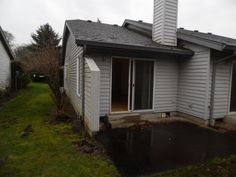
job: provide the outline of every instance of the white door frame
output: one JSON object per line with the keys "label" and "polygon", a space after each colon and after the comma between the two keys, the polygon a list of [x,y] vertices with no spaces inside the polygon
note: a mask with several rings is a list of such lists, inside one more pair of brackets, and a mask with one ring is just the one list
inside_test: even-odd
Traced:
{"label": "white door frame", "polygon": [[138,110],[134,110],[135,92],[135,86],[132,87],[132,91],[133,89],[132,94],[133,92],[132,99],[132,112],[150,112],[154,110],[154,90],[155,86],[154,88],[155,82],[155,60],[153,59],[144,59],[134,58],[133,61],[134,61],[133,66],[134,64],[133,71],[133,81],[132,85],[135,85],[135,75],[136,67],[135,63],[137,60],[146,61],[152,61],[153,63],[153,85],[152,92],[153,90],[152,99],[152,108],[150,109]]}
{"label": "white door frame", "polygon": [[[131,58],[127,57],[113,56],[111,58],[111,71],[110,82],[111,80],[110,85],[110,114],[115,114],[130,113],[130,111],[131,113],[129,104],[130,98],[130,66]],[[128,104],[127,111],[120,111],[112,112],[112,90],[113,74],[113,60],[115,59],[124,59],[129,60],[129,74],[128,78],[129,76],[128,81]]]}
{"label": "white door frame", "polygon": [[[130,113],[135,112],[133,113],[145,112],[149,112],[154,111],[154,102],[155,84],[155,59],[136,58],[127,57],[113,56],[112,56],[111,59],[111,76],[110,81],[111,79],[110,88],[110,114],[115,114]],[[153,86],[152,103],[152,109],[138,110],[134,110],[134,104],[135,84],[135,62],[136,60],[149,61],[153,61]],[[128,111],[124,111],[112,112],[112,78],[113,64],[113,60],[116,59],[124,59],[129,60],[129,66],[128,91]],[[131,81],[131,64],[133,60],[132,80],[132,84]],[[132,97],[131,95],[131,88],[132,90]],[[130,106],[130,102],[132,102],[131,104]],[[132,101],[131,99],[132,98]]]}
{"label": "white door frame", "polygon": [[236,112],[231,112],[231,102],[232,88],[233,76],[233,72],[234,64],[236,64],[236,61],[232,61],[231,64],[231,70],[230,81],[229,96],[229,105],[228,103],[229,107],[228,109],[229,115],[236,114]]}

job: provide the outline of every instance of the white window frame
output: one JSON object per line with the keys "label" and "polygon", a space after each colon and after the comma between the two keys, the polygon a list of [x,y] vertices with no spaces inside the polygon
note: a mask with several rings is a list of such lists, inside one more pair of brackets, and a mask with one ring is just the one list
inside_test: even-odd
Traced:
{"label": "white window frame", "polygon": [[77,76],[76,79],[77,85],[76,83],[77,87],[76,88],[76,92],[79,97],[81,96],[81,87],[80,82],[81,78],[80,63],[80,57],[78,57],[77,60],[77,74],[76,72]]}

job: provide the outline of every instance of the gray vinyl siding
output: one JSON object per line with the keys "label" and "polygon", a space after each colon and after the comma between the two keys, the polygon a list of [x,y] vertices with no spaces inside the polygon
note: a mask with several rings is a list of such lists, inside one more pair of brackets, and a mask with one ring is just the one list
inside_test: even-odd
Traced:
{"label": "gray vinyl siding", "polygon": [[178,4],[177,0],[154,0],[154,11],[153,34],[153,40],[157,42],[165,45],[176,46],[177,42],[176,32],[177,24],[177,9]]}
{"label": "gray vinyl siding", "polygon": [[231,65],[228,63],[224,64],[222,64],[218,66],[217,65],[216,72],[215,94],[214,107],[214,118],[222,118],[228,114],[229,112],[229,107],[230,87],[231,69]]}
{"label": "gray vinyl siding", "polygon": [[[82,104],[81,96],[78,95],[78,91],[77,84],[78,80],[78,75],[77,71],[81,72],[82,66],[81,64],[83,48],[76,45],[74,36],[73,35],[69,35],[67,42],[66,49],[65,62],[65,66],[67,66],[66,71],[64,71],[68,73],[67,76],[64,81],[65,85],[65,88],[66,92],[70,99],[73,106],[77,113],[79,113],[81,112]],[[80,81],[78,85],[80,86],[80,90],[82,90],[82,77],[80,77]],[[78,64],[77,62],[80,62],[80,67],[79,69],[77,68]],[[80,61],[78,60],[79,58],[80,60]]]}
{"label": "gray vinyl siding", "polygon": [[178,81],[178,65],[177,60],[173,59],[157,59],[155,63],[155,68],[154,97],[154,111],[159,112],[172,112],[177,111],[177,101]]}
{"label": "gray vinyl siding", "polygon": [[90,57],[94,59],[94,60],[100,70],[100,83],[101,81],[100,88],[100,116],[104,116],[109,114],[110,112],[110,108],[111,102],[110,104],[111,94],[111,80],[112,82],[111,75],[111,56],[103,56],[95,55]]}
{"label": "gray vinyl siding", "polygon": [[[230,60],[229,62],[221,63],[216,65],[216,70],[215,89],[214,107],[214,111],[213,116],[215,119],[225,117],[229,112],[230,101],[231,81],[232,64]],[[210,77],[210,88],[211,90],[212,74],[213,61],[219,60],[221,58],[225,57],[225,55],[221,55],[213,54],[211,58]],[[210,104],[210,98],[209,100],[209,106]]]}
{"label": "gray vinyl siding", "polygon": [[92,102],[91,93],[91,89],[92,85],[91,80],[91,71],[90,71],[88,66],[86,62],[85,65],[85,92],[84,90],[85,96],[85,120],[87,125],[92,125],[92,122],[88,122],[90,121],[92,116],[90,115],[92,115],[91,110],[92,110],[91,107],[92,109],[91,103],[92,105],[91,100]]}
{"label": "gray vinyl siding", "polygon": [[6,50],[1,41],[0,39],[0,89],[5,89],[5,88],[10,86],[11,72],[11,61],[9,56]]}
{"label": "gray vinyl siding", "polygon": [[204,119],[208,119],[208,111],[209,89],[209,81],[210,59],[210,49],[189,43],[185,43],[185,47],[190,49],[194,51],[195,55],[190,59],[186,59],[181,61],[179,65],[179,77],[178,94],[177,111],[184,113]]}
{"label": "gray vinyl siding", "polygon": [[[174,59],[162,58],[155,60],[154,87],[154,112],[170,112],[178,110],[176,104],[177,102],[178,78],[178,62]],[[100,116],[104,116],[110,114],[111,96],[111,88],[112,76],[111,72],[112,70],[111,65],[111,61],[112,56],[91,55],[90,57],[94,60],[101,72],[100,79],[101,84],[100,87]]]}

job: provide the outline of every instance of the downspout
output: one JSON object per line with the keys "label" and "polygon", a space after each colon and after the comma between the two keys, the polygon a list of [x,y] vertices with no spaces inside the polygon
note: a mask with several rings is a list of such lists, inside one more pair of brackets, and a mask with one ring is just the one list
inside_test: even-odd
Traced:
{"label": "downspout", "polygon": [[221,63],[225,62],[227,60],[231,59],[231,58],[236,56],[236,51],[234,54],[223,58],[218,61],[214,62],[213,60],[212,72],[212,76],[211,91],[210,107],[210,126],[214,126],[215,125],[214,116],[214,105],[215,95],[215,91],[216,75],[216,66]]}
{"label": "downspout", "polygon": [[85,114],[85,55],[87,48],[85,44],[83,47],[82,62],[82,124],[84,124]]}

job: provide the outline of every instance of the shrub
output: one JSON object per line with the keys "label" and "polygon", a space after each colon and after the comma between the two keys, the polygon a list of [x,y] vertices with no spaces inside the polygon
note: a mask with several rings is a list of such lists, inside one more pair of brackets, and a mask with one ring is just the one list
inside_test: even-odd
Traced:
{"label": "shrub", "polygon": [[17,78],[17,83],[18,89],[26,88],[31,81],[31,80],[28,74],[22,73],[24,74],[19,75]]}
{"label": "shrub", "polygon": [[10,87],[6,87],[5,89],[0,89],[0,100],[5,97],[10,97],[11,93],[11,91]]}
{"label": "shrub", "polygon": [[19,89],[26,88],[27,86],[31,81],[30,76],[26,73],[25,72],[23,69],[22,63],[19,61],[14,61],[11,66],[12,67],[11,71],[12,69],[12,89]]}

